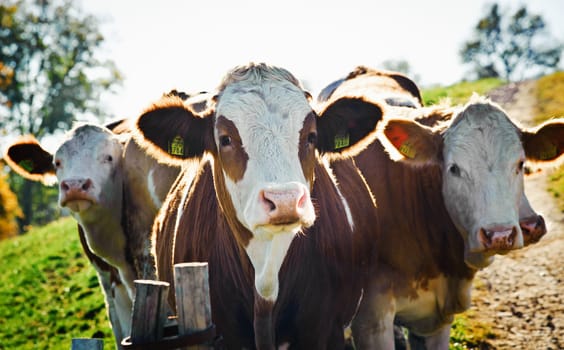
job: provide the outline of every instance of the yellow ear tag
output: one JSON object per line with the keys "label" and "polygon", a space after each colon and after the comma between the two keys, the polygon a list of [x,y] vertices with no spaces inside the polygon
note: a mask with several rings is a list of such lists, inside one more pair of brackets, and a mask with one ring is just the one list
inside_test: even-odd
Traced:
{"label": "yellow ear tag", "polygon": [[412,147],[408,142],[404,142],[399,148],[399,152],[406,157],[411,159],[415,158],[416,154],[415,150]]}
{"label": "yellow ear tag", "polygon": [[344,135],[336,135],[334,141],[334,149],[338,149],[343,148],[349,146],[350,142],[350,137],[348,133]]}
{"label": "yellow ear tag", "polygon": [[168,153],[172,155],[180,156],[184,156],[184,141],[182,137],[178,136],[176,136],[170,143],[169,141],[168,149]]}
{"label": "yellow ear tag", "polygon": [[19,165],[20,167],[28,172],[30,172],[33,170],[34,166],[34,164],[32,160],[30,159],[26,159],[28,160],[23,160],[18,163],[18,167]]}

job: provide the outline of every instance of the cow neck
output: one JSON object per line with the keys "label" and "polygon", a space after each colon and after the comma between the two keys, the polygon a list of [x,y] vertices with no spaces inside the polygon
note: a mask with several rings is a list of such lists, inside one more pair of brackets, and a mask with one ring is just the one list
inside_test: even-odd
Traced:
{"label": "cow neck", "polygon": [[476,271],[467,266],[464,260],[464,242],[462,236],[454,225],[445,207],[441,187],[442,175],[439,165],[429,165],[414,167],[405,163],[391,161],[380,142],[374,142],[354,159],[364,175],[376,199],[381,229],[380,238],[375,241],[379,262],[404,277],[409,281],[419,281],[423,284],[430,279],[442,274],[446,276],[465,279],[472,278]]}

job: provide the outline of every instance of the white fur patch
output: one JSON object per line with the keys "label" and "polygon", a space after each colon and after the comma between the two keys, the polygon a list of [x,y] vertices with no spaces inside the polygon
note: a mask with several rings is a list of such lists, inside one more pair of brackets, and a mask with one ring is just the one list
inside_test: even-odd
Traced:
{"label": "white fur patch", "polygon": [[255,272],[255,287],[258,293],[265,299],[273,302],[277,299],[279,288],[278,274],[291,243],[295,235],[292,233],[278,233],[269,240],[265,240],[253,238],[245,249],[253,265]]}
{"label": "white fur patch", "polygon": [[152,169],[148,172],[147,179],[147,186],[151,198],[156,207],[158,208],[162,207],[162,203],[158,194],[157,191],[155,180],[153,177],[154,173],[154,169]]}
{"label": "white fur patch", "polygon": [[331,167],[330,166],[329,160],[324,158],[322,161],[322,163],[333,182],[340,198],[343,205],[345,209],[346,217],[347,215],[347,220],[352,232],[354,232],[354,221],[348,202],[341,192],[337,183],[336,177],[334,175]]}

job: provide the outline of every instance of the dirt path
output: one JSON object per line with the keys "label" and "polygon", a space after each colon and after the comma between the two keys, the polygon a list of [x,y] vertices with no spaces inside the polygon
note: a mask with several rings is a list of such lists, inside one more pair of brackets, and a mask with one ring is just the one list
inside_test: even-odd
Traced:
{"label": "dirt path", "polygon": [[[482,349],[564,349],[564,214],[558,209],[552,196],[547,191],[547,178],[551,171],[544,171],[527,176],[525,182],[525,190],[533,208],[544,216],[549,231],[539,243],[503,256],[498,256],[491,266],[478,273],[473,294],[473,305],[471,309],[478,319],[492,326],[495,338],[489,339]],[[533,95],[534,82],[525,82],[520,84],[507,86],[494,92],[491,98],[501,104],[512,119],[519,121],[524,126],[531,126],[530,121],[534,114],[532,109],[536,101]]]}

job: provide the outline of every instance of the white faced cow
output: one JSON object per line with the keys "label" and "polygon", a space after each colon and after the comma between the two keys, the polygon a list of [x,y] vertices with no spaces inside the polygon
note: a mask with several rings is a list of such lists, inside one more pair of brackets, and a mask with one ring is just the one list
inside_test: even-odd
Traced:
{"label": "white faced cow", "polygon": [[[321,107],[321,120],[337,116],[343,120],[340,128],[333,132],[354,137],[356,127],[369,119],[375,105],[383,106],[385,118],[379,123],[380,132],[377,139],[354,158],[378,202],[379,237],[374,240],[375,259],[370,262],[369,278],[365,282],[364,296],[353,325],[354,342],[360,349],[389,349],[394,347],[393,321],[410,329],[410,343],[413,348],[447,349],[452,316],[469,308],[472,279],[478,270],[491,264],[495,254],[504,254],[536,240],[546,232],[543,220],[529,206],[523,189],[523,165],[526,159],[542,162],[553,162],[564,152],[564,120],[552,120],[533,130],[527,131],[516,126],[498,106],[477,96],[465,106],[454,109],[449,107],[446,119],[441,108],[419,108],[409,118],[393,119],[393,108],[388,108],[382,100],[374,101],[352,89],[340,92],[338,86],[330,98]],[[534,239],[524,240],[524,229],[535,233]],[[427,121],[434,128],[427,127],[414,120]]]}
{"label": "white faced cow", "polygon": [[[171,191],[155,225],[155,247],[159,278],[172,283],[172,263],[195,261],[209,261],[212,317],[228,348],[271,349],[277,348],[322,349],[344,347],[344,328],[351,319],[357,306],[361,291],[356,247],[368,245],[356,243],[374,229],[375,214],[374,203],[364,181],[350,159],[341,160],[334,171],[348,174],[342,182],[334,182],[333,171],[320,156],[319,150],[329,148],[323,141],[331,126],[329,122],[320,124],[297,80],[287,70],[262,64],[251,64],[233,69],[223,80],[212,108],[198,114],[174,98],[168,98],[150,107],[138,120],[139,138],[146,143],[149,151],[161,160],[175,161],[168,150],[174,141],[180,144],[175,154],[176,162],[199,161],[201,165],[197,172],[184,172]],[[352,153],[360,149],[352,142],[342,147]],[[375,131],[376,116],[363,135]]]}
{"label": "white faced cow", "polygon": [[149,237],[153,220],[172,183],[179,172],[179,168],[159,164],[152,158],[146,156],[130,138],[128,120],[110,125],[114,132],[107,128],[90,124],[81,125],[68,132],[64,141],[53,154],[47,151],[33,137],[26,137],[9,146],[4,157],[9,165],[23,177],[48,184],[59,183],[59,205],[68,209],[79,225],[79,234],[84,251],[96,270],[104,295],[117,346],[122,339],[129,334],[135,278],[156,278],[154,260],[150,253]]}

